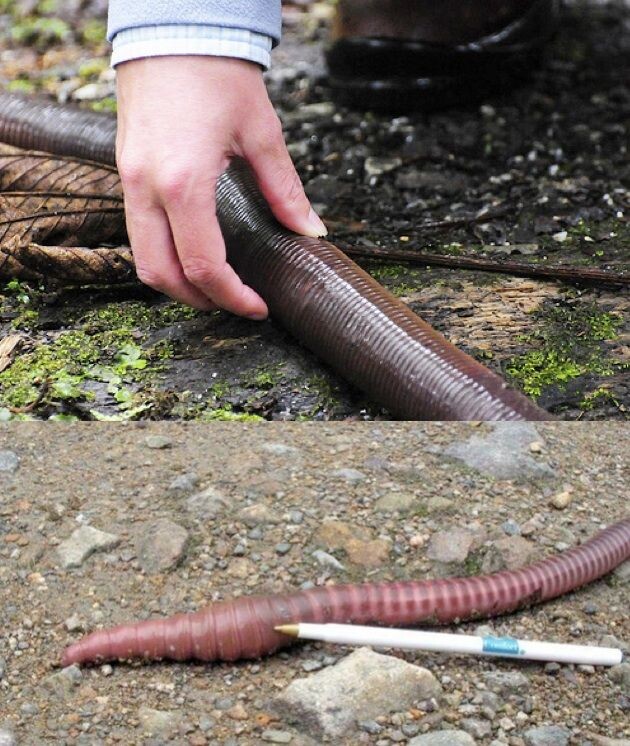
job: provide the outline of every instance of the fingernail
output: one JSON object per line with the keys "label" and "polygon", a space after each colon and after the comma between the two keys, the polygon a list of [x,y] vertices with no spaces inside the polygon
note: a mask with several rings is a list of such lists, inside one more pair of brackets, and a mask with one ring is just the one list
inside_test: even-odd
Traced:
{"label": "fingernail", "polygon": [[328,234],[328,230],[323,222],[311,207],[307,221],[309,232],[306,234],[313,237],[321,237]]}
{"label": "fingernail", "polygon": [[262,321],[266,320],[267,316],[267,314],[259,313],[252,313],[247,316],[248,319],[256,321]]}

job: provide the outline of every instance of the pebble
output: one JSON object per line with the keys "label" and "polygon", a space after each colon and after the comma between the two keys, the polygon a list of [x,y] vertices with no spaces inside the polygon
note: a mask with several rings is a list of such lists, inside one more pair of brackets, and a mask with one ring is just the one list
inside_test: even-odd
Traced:
{"label": "pebble", "polygon": [[76,632],[83,631],[84,627],[83,621],[81,619],[78,614],[74,614],[65,620],[64,625],[67,631],[72,632]]}
{"label": "pebble", "polygon": [[375,502],[374,509],[379,512],[391,512],[395,511],[402,512],[406,512],[412,509],[418,503],[418,498],[414,493],[408,492],[404,493],[394,492],[380,498]]}
{"label": "pebble", "polygon": [[19,460],[18,456],[14,452],[7,450],[0,450],[0,472],[12,472],[16,471],[19,465]]}
{"label": "pebble", "polygon": [[562,510],[566,508],[571,503],[573,498],[571,490],[565,490],[555,494],[550,498],[549,503],[551,506],[558,510]]}
{"label": "pebble", "polygon": [[365,480],[365,474],[355,469],[349,468],[344,468],[342,469],[337,469],[332,472],[331,476],[342,479],[348,482],[352,483],[356,483]]}
{"label": "pebble", "polygon": [[5,673],[6,668],[6,664],[4,660],[5,659],[0,658],[0,680],[1,682],[3,678]]}
{"label": "pebble", "polygon": [[276,524],[280,523],[280,516],[278,515],[266,505],[261,503],[256,503],[243,508],[238,512],[237,517],[250,528],[262,524]]}
{"label": "pebble", "polygon": [[55,697],[62,699],[67,697],[73,691],[74,687],[79,685],[83,677],[82,673],[79,667],[75,665],[71,665],[46,677],[42,682],[42,687],[48,691]]}
{"label": "pebble", "polygon": [[609,678],[615,683],[619,685],[623,693],[630,696],[630,662],[622,662],[622,663],[612,667],[607,670]]}
{"label": "pebble", "polygon": [[109,83],[89,83],[73,91],[72,98],[76,101],[93,101],[113,95],[113,86]]}
{"label": "pebble", "polygon": [[198,486],[200,480],[197,474],[193,472],[189,472],[176,476],[170,483],[168,487],[168,491],[173,494],[186,493],[190,492]]}
{"label": "pebble", "polygon": [[381,175],[392,171],[398,168],[402,165],[402,159],[399,157],[377,157],[371,156],[366,159],[364,165],[365,172],[368,177]]}
{"label": "pebble", "polygon": [[0,728],[0,746],[17,746],[17,742],[12,732],[4,728]]}
{"label": "pebble", "polygon": [[469,554],[474,540],[473,534],[465,529],[455,528],[450,530],[436,532],[431,538],[428,545],[426,554],[429,559],[444,563],[460,563],[465,561]]}
{"label": "pebble", "polygon": [[529,689],[530,681],[523,673],[519,672],[489,671],[484,673],[484,681],[488,689],[503,696],[508,696],[512,694],[520,694]]}
{"label": "pebble", "polygon": [[512,519],[507,519],[502,525],[502,529],[507,535],[512,536],[521,535],[521,527],[517,522]]}
{"label": "pebble", "polygon": [[497,479],[520,481],[552,477],[555,473],[548,464],[532,457],[529,448],[530,444],[539,437],[535,428],[530,422],[500,422],[495,424],[490,433],[482,435],[473,435],[467,440],[452,443],[442,451],[443,455],[461,462],[482,473]]}
{"label": "pebble", "polygon": [[494,541],[487,551],[482,563],[482,573],[491,573],[506,569],[511,570],[524,566],[539,558],[539,549],[536,544],[520,536],[513,535]]}
{"label": "pebble", "polygon": [[292,446],[279,442],[270,442],[262,445],[261,450],[273,455],[290,455],[298,453],[300,451],[298,449]]}
{"label": "pebble", "polygon": [[569,742],[571,732],[566,728],[561,726],[551,725],[549,726],[542,726],[531,728],[524,732],[523,736],[526,746],[566,746]]}
{"label": "pebble", "polygon": [[442,730],[440,731],[433,731],[416,737],[408,742],[408,746],[474,746],[475,742],[472,736],[463,730]]}
{"label": "pebble", "polygon": [[329,567],[336,570],[345,570],[344,565],[340,562],[332,555],[322,550],[316,550],[311,554],[317,561],[320,565]]}
{"label": "pebble", "polygon": [[142,569],[148,573],[156,573],[165,572],[174,568],[181,562],[185,554],[189,539],[188,530],[168,519],[161,519],[144,527],[138,537],[137,544],[137,558]]}
{"label": "pebble", "polygon": [[146,446],[151,449],[155,449],[160,450],[164,449],[171,448],[173,444],[173,440],[167,436],[155,434],[151,434],[146,436],[144,440]]}
{"label": "pebble", "polygon": [[440,685],[431,672],[394,657],[376,653],[369,649],[362,648],[355,651],[336,664],[308,677],[295,680],[274,699],[274,707],[287,722],[293,723],[310,736],[319,739],[326,737],[336,740],[356,725],[356,721],[372,720],[392,709],[401,710],[412,706],[415,701],[437,696],[441,690]]}
{"label": "pebble", "polygon": [[186,508],[199,519],[203,520],[215,518],[227,511],[230,506],[230,502],[228,498],[212,486],[205,490],[189,497],[186,501]]}
{"label": "pebble", "polygon": [[277,554],[281,555],[285,555],[291,550],[292,546],[289,542],[282,542],[275,545],[274,550]]}
{"label": "pebble", "polygon": [[138,709],[138,718],[142,729],[147,735],[165,738],[172,734],[178,727],[181,718],[177,712],[160,710],[143,706]]}
{"label": "pebble", "polygon": [[83,525],[74,531],[70,537],[64,541],[56,548],[62,565],[66,569],[79,567],[89,556],[98,551],[107,551],[117,546],[120,542],[120,538],[116,535],[104,532],[87,525]]}
{"label": "pebble", "polygon": [[293,735],[286,731],[271,729],[266,729],[261,734],[261,739],[266,742],[284,744],[290,743],[293,739]]}
{"label": "pebble", "polygon": [[492,730],[491,724],[486,720],[475,718],[463,718],[459,724],[462,729],[468,733],[476,739],[481,739],[489,736]]}

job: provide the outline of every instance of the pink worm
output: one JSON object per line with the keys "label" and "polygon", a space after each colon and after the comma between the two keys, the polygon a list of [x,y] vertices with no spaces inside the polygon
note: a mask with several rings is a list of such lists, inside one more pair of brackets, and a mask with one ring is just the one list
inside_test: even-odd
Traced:
{"label": "pink worm", "polygon": [[296,622],[377,623],[385,625],[406,625],[429,621],[447,623],[457,620],[493,616],[554,598],[586,584],[604,575],[630,557],[630,518],[607,528],[582,545],[520,569],[476,577],[334,586],[267,596],[247,596],[213,604],[195,613],[180,614],[164,619],[142,621],[94,632],[65,649],[61,665],[129,658],[216,661],[233,661],[239,659],[254,659],[292,644],[294,639],[274,631],[274,626]]}

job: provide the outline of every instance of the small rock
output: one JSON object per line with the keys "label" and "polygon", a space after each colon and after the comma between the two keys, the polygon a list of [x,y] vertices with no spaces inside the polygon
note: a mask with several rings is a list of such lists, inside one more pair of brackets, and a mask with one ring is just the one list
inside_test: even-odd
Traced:
{"label": "small rock", "polygon": [[344,468],[333,471],[331,476],[339,478],[351,483],[356,483],[364,480],[366,475],[356,469],[348,468]]}
{"label": "small rock", "polygon": [[18,456],[14,452],[7,450],[0,450],[0,472],[15,472],[19,465],[19,460]]}
{"label": "small rock", "polygon": [[473,737],[463,730],[443,730],[441,731],[433,731],[416,737],[408,742],[408,746],[474,746],[475,744]]}
{"label": "small rock", "polygon": [[541,726],[528,729],[523,735],[526,746],[566,746],[569,742],[571,733],[566,727],[552,725],[550,726]]}
{"label": "small rock", "polygon": [[317,561],[320,565],[329,567],[336,570],[345,570],[344,565],[340,562],[332,555],[322,550],[317,550],[312,553],[312,555]]}
{"label": "small rock", "polygon": [[137,553],[138,561],[143,570],[148,573],[158,573],[165,572],[177,566],[183,559],[189,539],[188,531],[183,527],[167,519],[161,519],[143,528],[137,540]]}
{"label": "small rock", "polygon": [[549,465],[530,456],[529,445],[539,436],[534,426],[528,422],[497,422],[488,435],[473,435],[468,440],[452,443],[442,452],[445,456],[461,461],[471,468],[498,479],[521,481],[552,477],[554,472]]}
{"label": "small rock", "polygon": [[273,729],[266,729],[261,734],[261,739],[266,742],[282,744],[287,744],[291,742],[293,738],[293,736],[290,732]]}
{"label": "small rock", "polygon": [[572,495],[571,490],[565,490],[555,494],[550,498],[549,503],[550,505],[558,510],[562,510],[566,508],[572,501]]}
{"label": "small rock", "polygon": [[186,508],[199,519],[203,520],[215,518],[227,511],[230,505],[228,498],[211,486],[205,490],[189,497],[186,501]]}
{"label": "small rock", "polygon": [[64,625],[69,632],[78,632],[84,630],[84,625],[78,614],[74,614],[65,620]]}
{"label": "small rock", "polygon": [[512,519],[507,519],[502,525],[502,530],[508,535],[513,536],[521,534],[521,527],[517,522]]}
{"label": "small rock", "polygon": [[244,557],[237,557],[231,561],[227,568],[228,574],[232,577],[243,579],[250,577],[255,573],[255,565],[248,559]]}
{"label": "small rock", "polygon": [[273,455],[290,455],[298,453],[298,449],[292,446],[283,443],[275,442],[273,443],[267,443],[263,444],[261,450],[262,450]]}
{"label": "small rock", "polygon": [[566,241],[568,237],[568,235],[567,231],[561,231],[557,232],[552,235],[553,240],[557,242],[562,243]]}
{"label": "small rock", "polygon": [[433,675],[427,670],[405,662],[397,658],[376,653],[368,649],[361,648],[346,657],[338,663],[306,678],[294,680],[274,701],[275,708],[289,722],[293,722],[309,735],[317,739],[324,737],[337,739],[353,727],[357,721],[371,720],[388,711],[405,709],[418,700],[428,699],[439,694],[441,687]]}
{"label": "small rock", "polygon": [[0,746],[17,746],[17,742],[12,732],[4,728],[0,728]]}
{"label": "small rock", "polygon": [[463,718],[459,724],[461,728],[476,739],[482,739],[490,735],[492,727],[489,721],[477,718]]}
{"label": "small rock", "polygon": [[169,492],[173,494],[186,493],[190,492],[198,486],[200,480],[197,474],[190,472],[191,473],[186,473],[176,476],[171,482],[168,487]]}
{"label": "small rock", "polygon": [[630,583],[630,561],[626,561],[618,566],[613,572],[614,579],[616,583],[624,585]]}
{"label": "small rock", "polygon": [[74,531],[71,536],[58,546],[57,550],[62,566],[66,569],[78,567],[92,554],[97,551],[107,551],[117,546],[120,542],[120,538],[116,535],[104,532],[87,525],[83,525]]}
{"label": "small rock", "polygon": [[245,507],[238,512],[237,517],[249,527],[253,527],[262,524],[278,524],[280,521],[280,517],[266,505],[261,503],[257,503]]}
{"label": "small rock", "polygon": [[471,549],[474,539],[473,534],[465,529],[455,528],[447,531],[440,531],[434,534],[430,539],[426,554],[429,559],[444,563],[460,563],[465,561]]}
{"label": "small rock", "polygon": [[82,679],[82,673],[78,666],[71,665],[45,678],[42,682],[42,687],[48,691],[52,696],[63,699],[69,696],[75,687],[79,685]]}
{"label": "small rock", "polygon": [[394,492],[380,498],[374,503],[374,510],[381,512],[394,512],[392,511],[405,512],[411,510],[418,501],[418,497],[412,493],[398,493]]}
{"label": "small rock", "polygon": [[1,682],[3,678],[5,673],[6,668],[6,664],[4,660],[0,658],[0,680]]}
{"label": "small rock", "polygon": [[345,549],[349,560],[354,564],[364,567],[377,567],[385,563],[389,558],[389,553],[391,546],[389,541],[382,539],[378,539],[370,541],[364,541],[353,539],[346,544]]}
{"label": "small rock", "polygon": [[482,571],[485,573],[491,573],[506,569],[512,570],[523,566],[539,558],[539,548],[532,542],[520,536],[509,536],[495,541],[488,549],[482,563]]}
{"label": "small rock", "polygon": [[249,716],[244,706],[240,703],[236,703],[233,707],[229,708],[226,712],[227,716],[234,720],[247,720]]}
{"label": "small rock", "polygon": [[113,92],[111,83],[89,83],[75,90],[72,94],[72,98],[76,101],[93,101],[112,95]]}
{"label": "small rock", "polygon": [[426,508],[429,513],[433,513],[446,512],[454,506],[454,500],[440,496],[435,496],[429,498],[426,502]]}
{"label": "small rock", "polygon": [[484,680],[487,687],[490,691],[506,696],[513,694],[519,694],[528,690],[530,686],[530,681],[524,674],[517,672],[490,671],[484,674]]}
{"label": "small rock", "polygon": [[368,157],[365,161],[364,166],[365,172],[368,177],[375,176],[379,176],[385,173],[391,172],[402,165],[402,159],[399,157]]}
{"label": "small rock", "polygon": [[622,662],[621,664],[611,667],[607,672],[610,680],[619,685],[623,693],[630,696],[630,662]]}
{"label": "small rock", "polygon": [[160,450],[170,448],[172,447],[173,443],[172,439],[166,436],[157,434],[152,434],[145,437],[144,441],[146,446],[151,449],[156,449]]}
{"label": "small rock", "polygon": [[164,711],[141,706],[138,711],[138,717],[142,729],[148,736],[167,737],[175,732],[181,719],[179,713],[172,711]]}
{"label": "small rock", "polygon": [[282,542],[275,545],[274,550],[277,554],[281,555],[285,555],[291,550],[292,546],[289,542]]}

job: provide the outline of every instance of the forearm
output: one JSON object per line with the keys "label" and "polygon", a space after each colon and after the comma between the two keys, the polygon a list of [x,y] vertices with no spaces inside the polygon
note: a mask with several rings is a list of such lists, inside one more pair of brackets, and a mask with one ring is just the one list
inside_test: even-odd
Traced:
{"label": "forearm", "polygon": [[155,0],[151,2],[135,0],[110,0],[108,28],[108,37],[113,44],[112,65],[138,58],[171,55],[209,55],[241,58],[268,67],[271,47],[280,40],[280,0],[170,0]]}

